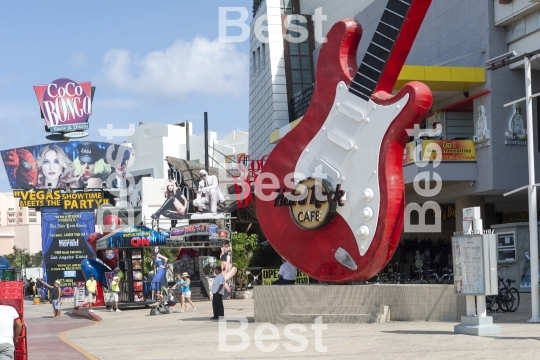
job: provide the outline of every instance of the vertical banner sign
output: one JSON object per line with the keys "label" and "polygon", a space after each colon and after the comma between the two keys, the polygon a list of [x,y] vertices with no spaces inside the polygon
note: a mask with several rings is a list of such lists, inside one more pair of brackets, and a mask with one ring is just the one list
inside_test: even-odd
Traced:
{"label": "vertical banner sign", "polygon": [[483,248],[483,240],[482,235],[469,235],[471,236],[452,237],[454,273],[454,279],[455,293],[466,295],[482,295],[485,293]]}
{"label": "vertical banner sign", "polygon": [[78,281],[85,281],[81,268],[81,263],[83,259],[95,257],[92,249],[87,242],[88,235],[95,231],[94,218],[94,211],[67,211],[60,208],[42,208],[42,235],[43,265],[46,282],[51,284],[56,280],[60,281],[63,296],[73,296],[76,289],[76,285]]}

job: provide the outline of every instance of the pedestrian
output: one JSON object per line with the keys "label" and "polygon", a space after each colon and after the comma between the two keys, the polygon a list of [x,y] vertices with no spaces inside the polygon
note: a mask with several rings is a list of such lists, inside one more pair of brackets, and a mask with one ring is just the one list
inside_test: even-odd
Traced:
{"label": "pedestrian", "polygon": [[42,298],[42,280],[39,278],[37,278],[36,281],[36,289],[38,297]]}
{"label": "pedestrian", "polygon": [[24,297],[29,296],[28,291],[28,284],[29,282],[27,278],[25,277],[23,277],[23,287]]}
{"label": "pedestrian", "polygon": [[88,292],[88,294],[89,312],[94,312],[92,307],[94,302],[96,301],[97,295],[97,283],[94,278],[94,276],[92,273],[86,283],[86,288]]}
{"label": "pedestrian", "polygon": [[61,292],[60,283],[57,279],[56,281],[55,279],[54,286],[52,286],[44,282],[42,283],[46,286],[51,289],[51,297],[50,295],[51,302],[53,309],[54,318],[60,318],[61,316]]}
{"label": "pedestrian", "polygon": [[35,295],[34,288],[35,284],[35,280],[34,282],[33,278],[30,278],[28,284],[28,296],[30,297],[34,297]]}
{"label": "pedestrian", "polygon": [[22,328],[22,323],[18,314],[14,307],[7,305],[0,305],[0,360],[10,360],[15,358],[14,354],[15,350],[15,344],[17,344],[19,335],[20,335]]}
{"label": "pedestrian", "polygon": [[183,313],[185,305],[186,309],[187,312],[187,306],[185,303],[186,299],[189,302],[192,307],[192,311],[196,311],[196,309],[191,299],[190,283],[191,283],[188,272],[185,272],[181,275],[180,280],[181,302],[181,310]]}
{"label": "pedestrian", "polygon": [[213,297],[212,301],[213,311],[214,316],[210,320],[219,320],[219,316],[224,317],[224,308],[223,303],[224,287],[225,279],[221,271],[221,267],[217,266],[214,269],[214,273],[216,276],[212,284],[212,289]]}
{"label": "pedestrian", "polygon": [[272,285],[288,285],[295,284],[297,272],[297,270],[294,266],[284,259],[283,258],[283,263],[280,268],[278,274],[279,279],[273,282],[272,281]]}
{"label": "pedestrian", "polygon": [[113,294],[113,307],[109,310],[112,311],[121,312],[118,307],[118,302],[119,298],[118,295],[120,291],[120,289],[119,284],[120,280],[119,276],[115,276],[114,275],[113,280],[111,283],[111,290]]}

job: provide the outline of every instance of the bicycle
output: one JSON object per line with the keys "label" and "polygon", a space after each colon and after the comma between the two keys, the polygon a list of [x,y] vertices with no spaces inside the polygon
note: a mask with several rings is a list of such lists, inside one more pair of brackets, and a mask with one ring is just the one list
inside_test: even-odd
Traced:
{"label": "bicycle", "polygon": [[[498,295],[494,295],[486,296],[486,308],[492,311],[494,305],[497,303],[498,307],[504,312],[514,312],[518,309],[520,302],[520,295],[518,289],[510,286],[517,281],[509,279],[504,280],[498,275]],[[507,268],[509,266],[502,266],[497,269]],[[505,284],[505,280],[506,282],[508,285]]]}
{"label": "bicycle", "polygon": [[443,274],[439,279],[440,283],[447,284],[452,284],[454,283],[453,270],[447,267],[446,267],[442,269]]}
{"label": "bicycle", "polygon": [[414,272],[419,274],[418,277],[419,278],[414,280],[412,279],[410,280],[410,284],[432,284],[428,279],[424,278],[423,271],[424,270],[418,269],[420,270],[415,270]]}

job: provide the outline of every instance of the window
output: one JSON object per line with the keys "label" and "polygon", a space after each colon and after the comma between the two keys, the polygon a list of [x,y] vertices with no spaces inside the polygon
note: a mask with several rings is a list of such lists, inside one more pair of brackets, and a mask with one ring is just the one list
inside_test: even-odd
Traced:
{"label": "window", "polygon": [[35,212],[31,212],[30,211],[29,216],[36,216],[36,213]]}
{"label": "window", "polygon": [[8,211],[13,211],[16,209],[12,208],[8,208]]}
{"label": "window", "polygon": [[504,233],[502,234],[497,234],[497,241],[498,261],[499,263],[504,262],[516,262],[516,254],[515,233]]}
{"label": "window", "polygon": [[257,72],[256,54],[255,50],[252,54],[252,75],[256,74]]}
{"label": "window", "polygon": [[8,217],[13,217],[16,215],[13,213],[8,213]]}
{"label": "window", "polygon": [[266,55],[265,50],[266,47],[264,43],[261,46],[260,64],[259,68],[261,69],[264,68],[265,64],[265,60]]}
{"label": "window", "polygon": [[293,13],[292,0],[280,0],[281,2],[281,7],[282,13],[288,14],[292,14]]}
{"label": "window", "polygon": [[11,219],[7,221],[10,223],[14,223],[15,221],[16,220],[11,220]]}
{"label": "window", "polygon": [[37,219],[29,219],[29,222],[34,223],[38,222],[37,221]]}
{"label": "window", "polygon": [[261,67],[260,68],[261,60],[261,49],[259,46],[257,49],[256,56],[257,72],[259,71]]}

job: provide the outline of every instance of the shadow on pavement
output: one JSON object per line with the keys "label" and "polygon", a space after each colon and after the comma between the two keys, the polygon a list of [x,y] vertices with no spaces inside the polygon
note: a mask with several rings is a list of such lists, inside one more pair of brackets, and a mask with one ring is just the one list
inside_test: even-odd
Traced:
{"label": "shadow on pavement", "polygon": [[507,337],[491,336],[487,336],[487,337],[495,339],[504,340],[533,340],[540,341],[540,337]]}
{"label": "shadow on pavement", "polygon": [[[209,317],[199,317],[195,318],[180,318],[179,321],[205,321],[212,322]],[[248,323],[254,323],[255,321],[254,317],[246,317],[246,318],[248,321]]]}
{"label": "shadow on pavement", "polygon": [[459,335],[455,333],[450,331],[431,331],[411,330],[395,330],[393,331],[380,331],[383,333],[403,334],[418,335]]}

